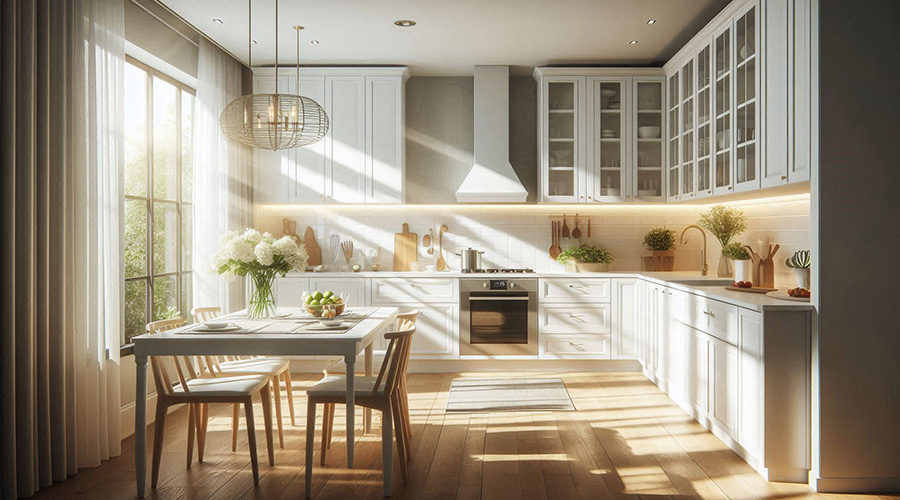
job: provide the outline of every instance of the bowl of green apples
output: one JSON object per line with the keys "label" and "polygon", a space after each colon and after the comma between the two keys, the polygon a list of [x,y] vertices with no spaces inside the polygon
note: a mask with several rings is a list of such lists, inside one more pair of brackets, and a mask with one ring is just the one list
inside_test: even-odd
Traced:
{"label": "bowl of green apples", "polygon": [[322,317],[327,312],[333,311],[335,316],[340,315],[344,312],[346,306],[347,298],[344,294],[335,294],[331,291],[315,291],[306,293],[303,298],[305,310],[315,317]]}

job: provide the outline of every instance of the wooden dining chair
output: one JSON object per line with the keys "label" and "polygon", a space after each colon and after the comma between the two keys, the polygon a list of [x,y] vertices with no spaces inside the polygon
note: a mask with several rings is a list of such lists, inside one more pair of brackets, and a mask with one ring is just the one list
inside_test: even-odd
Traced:
{"label": "wooden dining chair", "polygon": [[[218,356],[206,356],[202,359],[204,366],[204,375],[213,377],[247,375],[264,375],[271,380],[275,403],[276,422],[280,447],[284,449],[284,440],[281,397],[280,380],[285,382],[291,425],[295,425],[295,413],[292,389],[292,380],[290,372],[290,360],[274,357],[264,357],[243,359],[233,358],[221,361]],[[221,311],[220,307],[197,307],[192,309],[192,315],[196,323],[209,321],[218,317]],[[240,404],[234,404],[232,415],[232,451],[236,451],[240,412]]]}
{"label": "wooden dining chair", "polygon": [[[410,442],[412,437],[408,398],[407,381],[406,373],[401,379],[400,394],[401,411],[399,416],[402,420],[401,424],[405,434],[406,438],[404,442],[406,446],[407,456],[411,455]],[[395,325],[395,331],[400,331],[405,323],[409,323],[415,327],[419,315],[419,311],[415,309],[405,313],[398,313]],[[330,375],[340,375],[346,372],[346,365],[341,361],[337,361],[322,371],[326,377]],[[333,422],[333,411],[334,405],[325,405],[325,410]],[[331,441],[329,436],[326,446],[330,448]]]}
{"label": "wooden dining chair", "polygon": [[[187,467],[191,466],[195,431],[197,432],[198,458],[202,462],[202,450],[206,432],[205,417],[201,419],[201,415],[208,415],[208,403],[244,404],[254,483],[258,484],[259,479],[252,399],[253,394],[259,392],[262,403],[269,464],[274,466],[274,453],[271,420],[271,402],[267,377],[258,375],[211,378],[197,378],[191,358],[184,356],[151,356],[150,361],[157,392],[156,414],[152,464],[151,487],[157,488],[168,408],[174,405],[187,404],[189,409]],[[152,334],[173,329],[186,324],[183,319],[150,322],[146,327],[147,332]],[[170,358],[177,374],[177,384],[170,377],[166,358]]]}
{"label": "wooden dining chair", "polygon": [[[384,496],[390,496],[393,462],[393,442],[396,437],[402,478],[404,483],[408,483],[408,447],[405,443],[407,435],[401,426],[400,385],[408,367],[410,349],[415,326],[409,321],[403,323],[398,331],[386,333],[384,337],[389,342],[381,369],[377,377],[354,377],[355,389],[355,404],[382,412],[382,441]],[[334,408],[336,404],[346,403],[346,376],[332,375],[323,379],[307,391],[306,484],[306,497],[311,498],[311,489],[315,427],[316,404],[321,404],[331,407],[330,416],[323,414],[321,461],[323,466],[333,424]]]}

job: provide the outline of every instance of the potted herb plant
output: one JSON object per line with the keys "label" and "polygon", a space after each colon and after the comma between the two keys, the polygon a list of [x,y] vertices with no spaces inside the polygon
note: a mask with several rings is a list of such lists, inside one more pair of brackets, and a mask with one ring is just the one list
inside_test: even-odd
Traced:
{"label": "potted herb plant", "polygon": [[651,250],[653,255],[649,257],[643,257],[644,270],[649,271],[672,271],[674,268],[674,258],[675,236],[674,231],[664,228],[653,228],[645,236],[643,242],[646,247]]}
{"label": "potted herb plant", "polygon": [[567,272],[606,272],[609,268],[609,264],[614,260],[611,254],[607,249],[584,244],[564,250],[557,258],[558,262],[565,264]]}
{"label": "potted herb plant", "polygon": [[[723,249],[730,243],[732,239],[747,229],[747,219],[744,213],[739,209],[727,207],[723,205],[714,205],[708,212],[701,214],[700,219],[697,223],[699,226],[708,231],[719,241]],[[720,258],[717,273],[719,277],[728,277],[732,276],[732,272],[729,259],[723,253]]]}
{"label": "potted herb plant", "polygon": [[745,249],[743,245],[737,242],[731,242],[722,249],[722,254],[727,258],[734,262],[734,281],[752,282],[752,273],[753,267],[749,252]]}
{"label": "potted herb plant", "polygon": [[810,289],[810,265],[811,263],[809,250],[799,250],[785,261],[787,267],[793,269],[798,283],[798,287],[806,289]]}

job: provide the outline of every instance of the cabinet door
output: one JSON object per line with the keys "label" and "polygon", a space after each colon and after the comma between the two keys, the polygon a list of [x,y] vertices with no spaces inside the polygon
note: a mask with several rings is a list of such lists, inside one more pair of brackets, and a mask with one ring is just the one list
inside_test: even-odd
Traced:
{"label": "cabinet door", "polygon": [[[791,149],[792,156],[787,181],[791,183],[810,180],[810,161],[813,156],[811,140],[811,131],[818,118],[817,111],[818,106],[812,85],[811,60],[815,51],[811,49],[814,43],[811,33],[811,0],[794,0],[793,5],[793,31],[792,36],[793,44],[791,69],[793,76],[792,117],[791,115],[793,143]],[[768,140],[769,135],[768,130],[766,134]]]}
{"label": "cabinet door", "polygon": [[365,306],[369,306],[369,299],[367,291],[367,280],[358,278],[311,278],[309,281],[309,291],[319,291],[324,292],[329,290],[337,294],[344,294],[348,296],[347,301],[347,306],[351,308]]}
{"label": "cabinet door", "polygon": [[732,437],[736,436],[738,417],[738,348],[714,338],[709,338],[710,372],[710,387],[709,416]]}
{"label": "cabinet door", "polygon": [[[292,202],[297,203],[322,203],[325,198],[325,139],[308,146],[291,150],[295,156],[295,168],[291,194]],[[299,81],[299,95],[309,97],[324,107],[325,99],[325,77],[301,77]]]}
{"label": "cabinet door", "polygon": [[709,405],[709,355],[710,337],[703,333],[689,328],[686,336],[687,344],[685,353],[686,375],[685,386],[686,398],[692,408],[700,415],[707,416]]}
{"label": "cabinet door", "polygon": [[402,77],[366,77],[366,190],[366,201],[370,203],[403,203],[404,159],[404,147]]}
{"label": "cabinet door", "polygon": [[539,308],[538,333],[583,333],[587,334],[600,333],[611,333],[610,304],[540,304]]}
{"label": "cabinet door", "polygon": [[276,307],[301,307],[303,302],[303,295],[309,288],[309,280],[305,278],[284,277],[276,279],[274,291],[275,297]]}
{"label": "cabinet door", "polygon": [[682,101],[679,82],[680,72],[668,76],[668,122],[667,130],[669,135],[668,148],[668,161],[667,200],[676,201],[680,199],[681,189],[680,179],[681,137],[680,105]]}
{"label": "cabinet door", "polygon": [[673,355],[672,351],[673,347],[672,341],[671,320],[671,295],[667,288],[663,287],[659,291],[658,314],[656,319],[657,325],[657,359],[656,363],[657,371],[658,385],[662,385],[667,388],[671,377],[671,366]]}
{"label": "cabinet door", "polygon": [[732,30],[730,25],[714,35],[713,48],[713,73],[715,78],[713,88],[714,115],[713,126],[713,171],[714,175],[713,184],[713,194],[718,195],[733,192],[733,154],[732,141],[733,120],[732,87],[733,81]]}
{"label": "cabinet door", "polygon": [[740,388],[739,393],[739,404],[740,410],[738,422],[737,438],[740,445],[757,458],[762,458],[763,448],[764,396],[764,375],[763,336],[760,313],[741,309],[739,316],[740,342],[739,377]]}
{"label": "cabinet door", "polygon": [[458,353],[459,341],[458,337],[459,305],[455,303],[449,304],[438,304],[408,303],[399,307],[401,312],[407,312],[418,309],[419,315],[416,322],[416,331],[412,338],[411,355],[416,358],[444,358],[455,357]]}
{"label": "cabinet door", "polygon": [[687,326],[677,321],[671,321],[672,345],[671,353],[672,359],[670,363],[671,371],[671,375],[668,386],[668,393],[673,400],[686,407],[691,406],[686,402],[685,389],[687,381],[688,367],[685,355],[688,343],[688,337],[690,330]]}
{"label": "cabinet door", "polygon": [[342,203],[362,203],[366,201],[366,131],[365,76],[330,76],[325,78],[325,108],[330,120],[330,129],[325,138],[326,160],[326,193],[327,201]]}
{"label": "cabinet door", "polygon": [[659,324],[661,301],[661,288],[656,285],[650,285],[647,297],[647,303],[648,307],[647,311],[646,320],[647,329],[644,343],[645,347],[645,357],[644,368],[650,377],[655,379],[657,368],[657,355]]}
{"label": "cabinet door", "polygon": [[708,44],[698,52],[696,59],[696,75],[695,79],[696,93],[696,108],[697,112],[696,121],[696,197],[702,197],[712,195],[712,163],[711,159],[712,115],[712,63],[711,59],[712,45]]}
{"label": "cabinet door", "polygon": [[630,105],[627,79],[613,80],[595,78],[587,78],[587,105],[588,113],[586,134],[587,140],[587,165],[584,185],[588,188],[587,196],[589,201],[621,202],[630,200],[629,171],[629,151],[626,145],[629,138],[630,125],[627,110]]}
{"label": "cabinet door", "polygon": [[613,359],[637,359],[637,342],[639,317],[638,290],[638,279],[614,279],[613,284],[614,293],[612,304],[613,308],[611,329],[613,336]]}
{"label": "cabinet door", "polygon": [[665,161],[663,144],[665,135],[664,121],[665,105],[663,91],[664,81],[643,81],[635,80],[633,86],[632,108],[634,112],[632,116],[633,157],[631,163],[634,167],[632,178],[632,186],[631,194],[639,201],[665,201]]}
{"label": "cabinet door", "polygon": [[[255,186],[254,201],[265,203],[288,203],[292,201],[296,155],[294,149],[275,151],[253,148]],[[276,93],[276,77],[272,75],[253,76],[253,88],[255,93]],[[295,93],[296,81],[286,76],[279,76],[277,80],[278,91],[284,93]]]}
{"label": "cabinet door", "polygon": [[758,139],[759,109],[757,96],[759,87],[757,50],[759,37],[758,36],[757,10],[754,3],[734,21],[734,59],[735,63],[734,76],[735,86],[734,90],[735,114],[735,191],[759,189],[760,185],[759,174],[759,156]]}
{"label": "cabinet door", "polygon": [[541,171],[541,201],[552,202],[577,203],[585,201],[584,189],[580,184],[585,166],[583,139],[584,108],[583,98],[585,81],[585,77],[546,77],[541,80],[541,135],[540,139]]}
{"label": "cabinet door", "polygon": [[694,61],[692,58],[683,65],[680,72],[681,90],[681,160],[680,175],[681,187],[680,191],[681,199],[689,199],[695,197],[696,187],[695,156],[695,113],[694,78],[695,70]]}

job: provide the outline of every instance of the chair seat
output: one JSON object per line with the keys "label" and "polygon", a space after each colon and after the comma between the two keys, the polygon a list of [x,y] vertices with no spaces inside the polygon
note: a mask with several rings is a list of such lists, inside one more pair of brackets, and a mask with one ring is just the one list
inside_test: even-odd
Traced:
{"label": "chair seat", "polygon": [[[346,375],[330,375],[325,377],[307,390],[307,394],[312,397],[346,397]],[[377,379],[376,377],[358,376],[354,376],[354,382],[355,390],[357,396],[367,396],[371,394]],[[377,392],[380,396],[384,391],[384,387]]]}
{"label": "chair seat", "polygon": [[219,365],[224,375],[240,375],[249,374],[254,375],[258,374],[273,377],[287,370],[289,366],[289,361],[284,359],[272,358],[252,358],[221,362]]}
{"label": "chair seat", "polygon": [[[268,384],[269,378],[264,375],[244,375],[238,376],[211,378],[204,378],[192,379],[187,382],[188,388],[191,396],[218,397],[249,396],[258,392]],[[173,387],[173,395],[185,395],[182,386]]]}

